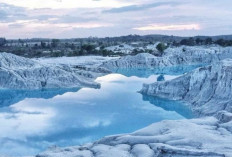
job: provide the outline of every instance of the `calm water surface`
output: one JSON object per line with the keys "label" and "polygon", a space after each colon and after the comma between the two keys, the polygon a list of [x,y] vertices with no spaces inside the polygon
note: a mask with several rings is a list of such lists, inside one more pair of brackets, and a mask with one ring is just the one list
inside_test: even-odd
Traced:
{"label": "calm water surface", "polygon": [[[66,146],[77,145],[96,140],[105,136],[115,134],[128,133],[144,127],[152,123],[167,119],[171,120],[189,118],[193,117],[192,112],[182,103],[174,101],[141,95],[137,92],[141,89],[143,83],[151,83],[156,81],[159,76],[153,74],[163,74],[164,79],[170,79],[177,76],[171,76],[166,72],[140,69],[126,70],[128,71],[118,69],[119,74],[112,74],[98,78],[96,81],[102,84],[100,89],[83,88],[81,89],[65,89],[37,91],[22,91],[0,90],[0,122],[1,126],[0,133],[0,155],[11,155],[15,156],[26,155],[34,155],[46,149],[47,147],[55,145],[60,146]],[[179,75],[185,71],[176,72],[170,72],[171,75]]]}

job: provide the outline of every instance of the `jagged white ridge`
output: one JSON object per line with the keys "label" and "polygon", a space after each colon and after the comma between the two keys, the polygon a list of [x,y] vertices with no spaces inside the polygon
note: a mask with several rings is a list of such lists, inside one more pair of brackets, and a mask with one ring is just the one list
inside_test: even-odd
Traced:
{"label": "jagged white ridge", "polygon": [[145,128],[130,134],[112,136],[106,137],[94,143],[88,144],[87,145],[62,148],[55,147],[50,149],[45,152],[38,155],[35,157],[75,157],[79,156],[84,157],[200,157],[232,157],[232,135],[228,128],[232,129],[231,123],[220,123],[216,118],[210,117],[205,118],[188,120],[164,121],[153,124]]}
{"label": "jagged white ridge", "polygon": [[191,108],[195,111],[200,115],[213,115],[220,111],[224,110],[232,113],[232,94],[231,96],[232,90],[232,59],[226,59],[214,65],[207,66],[199,68],[193,71],[175,79],[169,81],[163,82],[158,82],[151,84],[144,84],[143,88],[141,92],[148,95],[152,95],[176,100],[183,100],[189,103]]}
{"label": "jagged white ridge", "polygon": [[232,58],[232,47],[225,47],[227,48],[217,47],[218,46],[207,48],[209,47],[186,46],[182,46],[180,47],[172,48],[168,48],[164,53],[162,57],[157,57],[153,55],[146,53],[141,53],[134,56],[127,56],[112,60],[104,62],[101,66],[109,69],[116,68],[128,68],[133,67],[131,68],[142,67],[146,67],[150,68],[160,66],[170,66],[184,64],[188,65],[191,64],[208,64],[214,62],[215,62],[228,58]]}
{"label": "jagged white ridge", "polygon": [[43,64],[28,58],[20,57],[12,54],[6,53],[0,53],[0,88],[15,89],[31,89],[54,88],[68,88],[88,86],[94,87],[98,87],[100,85],[93,80],[101,73],[109,72],[101,68],[92,68],[74,67],[63,65],[53,65]]}

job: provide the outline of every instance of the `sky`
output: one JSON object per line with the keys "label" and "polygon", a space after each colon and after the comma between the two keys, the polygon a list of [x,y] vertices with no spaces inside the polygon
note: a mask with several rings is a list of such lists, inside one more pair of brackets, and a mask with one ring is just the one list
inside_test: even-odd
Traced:
{"label": "sky", "polygon": [[0,37],[5,37],[9,39],[18,38],[64,38],[95,37],[117,36],[133,34],[143,35],[148,34],[158,34],[184,36],[232,34],[232,0],[0,0]]}

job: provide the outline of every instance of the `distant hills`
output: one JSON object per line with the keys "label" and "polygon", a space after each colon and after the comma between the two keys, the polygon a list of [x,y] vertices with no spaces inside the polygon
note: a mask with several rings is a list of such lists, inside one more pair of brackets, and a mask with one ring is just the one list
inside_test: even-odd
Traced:
{"label": "distant hills", "polygon": [[[182,40],[183,39],[187,39],[191,37],[194,38],[194,39],[198,38],[204,40],[207,38],[212,38],[213,41],[215,41],[219,39],[230,40],[232,40],[232,35],[227,35],[209,36],[196,36],[192,37],[193,36],[183,37],[179,36],[165,35],[152,34],[150,35],[131,35],[115,37],[108,37],[100,38],[96,37],[80,38],[61,39],[59,40],[64,42],[77,41],[84,41],[88,40],[89,42],[98,41],[104,41],[113,42],[111,41],[118,42],[134,42],[139,41],[152,42],[156,41],[167,42],[171,42],[175,41],[178,42]],[[34,42],[47,41],[47,42],[51,41],[51,39],[45,38],[34,38],[30,39],[20,39],[21,41],[28,42]],[[8,39],[8,41],[15,41],[19,39],[17,39]]]}

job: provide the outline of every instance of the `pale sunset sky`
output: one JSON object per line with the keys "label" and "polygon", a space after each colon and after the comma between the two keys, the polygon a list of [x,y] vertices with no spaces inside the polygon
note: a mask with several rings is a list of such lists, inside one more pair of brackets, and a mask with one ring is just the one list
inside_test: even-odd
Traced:
{"label": "pale sunset sky", "polygon": [[115,36],[134,34],[144,35],[147,34],[159,34],[185,36],[206,35],[213,35],[232,34],[232,0],[0,0],[0,28],[1,32],[0,37],[13,38],[32,38],[36,37],[47,38],[73,38],[94,36],[98,37]]}

